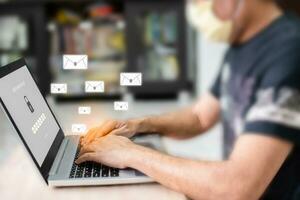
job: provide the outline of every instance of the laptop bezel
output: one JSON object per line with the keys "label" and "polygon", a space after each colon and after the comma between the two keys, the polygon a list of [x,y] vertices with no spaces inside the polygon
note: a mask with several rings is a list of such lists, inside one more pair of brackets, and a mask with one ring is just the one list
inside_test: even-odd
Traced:
{"label": "laptop bezel", "polygon": [[[36,166],[39,170],[43,177],[46,183],[48,184],[48,179],[50,170],[57,154],[61,144],[65,137],[61,127],[57,120],[57,119],[54,114],[44,96],[42,95],[44,100],[46,103],[58,126],[59,126],[59,130],[41,166],[40,167],[38,163],[26,142],[23,137],[18,127],[14,121],[3,101],[0,95],[0,102],[9,119],[13,125],[17,133],[21,139],[26,148],[34,162]],[[25,66],[29,72],[35,84],[37,85],[37,81],[34,78],[31,71],[30,71],[24,58],[22,58],[0,68],[0,79]],[[41,93],[39,89],[37,90]]]}

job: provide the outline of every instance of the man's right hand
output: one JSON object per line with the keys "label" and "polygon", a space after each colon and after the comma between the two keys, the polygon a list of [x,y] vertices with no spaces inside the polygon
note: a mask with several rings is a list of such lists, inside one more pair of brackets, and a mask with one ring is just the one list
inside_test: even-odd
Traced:
{"label": "man's right hand", "polygon": [[81,146],[84,146],[91,143],[92,142],[97,138],[102,137],[109,134],[113,134],[122,136],[130,138],[131,137],[135,135],[138,130],[139,123],[138,120],[129,120],[125,121],[113,120],[109,120],[105,122],[100,126],[90,129],[85,136],[82,137],[80,142]]}

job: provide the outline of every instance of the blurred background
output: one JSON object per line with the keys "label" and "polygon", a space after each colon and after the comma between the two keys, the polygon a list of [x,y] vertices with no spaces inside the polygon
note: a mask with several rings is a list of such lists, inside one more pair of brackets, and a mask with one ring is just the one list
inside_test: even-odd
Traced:
{"label": "blurred background", "polygon": [[[173,111],[190,104],[204,91],[208,88],[214,79],[226,47],[222,45],[211,44],[201,39],[200,35],[190,27],[186,20],[186,1],[182,0],[14,0],[0,1],[0,66],[24,56],[42,92],[47,98],[63,129],[66,134],[71,134],[71,123],[82,123],[87,124],[89,128],[100,124],[103,120],[111,118],[125,119],[147,115]],[[219,159],[221,154],[221,133],[217,130],[206,136],[182,142],[169,139],[165,139],[165,144],[171,153],[186,157],[197,157],[213,159]],[[2,112],[0,112],[0,127],[4,132],[0,136],[0,170],[21,145],[20,141]],[[89,59],[88,70],[63,70],[63,54],[87,54]],[[143,72],[143,86],[130,88],[120,87],[119,80],[119,72]],[[94,95],[84,93],[84,80],[105,80],[105,93]],[[50,95],[50,86],[51,82],[68,83],[68,95]],[[129,111],[125,113],[115,112],[112,105],[116,100],[124,100],[129,102]],[[92,114],[88,116],[79,116],[77,110],[78,106],[92,106]]]}
{"label": "blurred background", "polygon": [[[177,0],[170,4],[168,0],[163,1],[107,0],[32,0],[18,1],[4,1],[0,6],[0,26],[5,27],[0,34],[0,66],[22,56],[26,58],[34,73],[44,95],[49,94],[49,86],[51,82],[61,82],[68,83],[69,89],[68,95],[58,98],[65,100],[93,98],[119,98],[127,91],[119,87],[119,75],[120,71],[133,72],[137,71],[143,73],[144,82],[143,87],[133,89],[128,92],[140,97],[149,97],[176,96],[179,91],[185,90],[191,93],[195,93],[196,69],[196,52],[195,35],[188,27],[185,20],[185,1]],[[87,54],[89,58],[89,70],[82,72],[62,71],[62,54]],[[106,84],[106,94],[99,96],[87,96],[84,92],[83,82],[89,79],[104,80]]]}
{"label": "blurred background", "polygon": [[[27,62],[33,73],[43,94],[47,96],[65,131],[69,132],[71,122],[83,122],[92,126],[98,124],[106,118],[126,118],[171,111],[194,102],[203,92],[207,91],[214,79],[227,47],[226,45],[214,44],[202,39],[201,34],[192,29],[186,22],[186,1],[182,0],[0,0],[0,67],[20,57],[25,57]],[[175,154],[190,157],[213,159],[221,159],[222,136],[220,128],[216,127],[210,134],[182,142],[166,139],[166,144]],[[89,58],[88,71],[64,71],[62,67],[62,54],[87,54]],[[9,155],[2,150],[8,150],[17,143],[11,134],[12,130],[2,112],[0,118],[0,126],[4,133],[0,135],[0,164]],[[143,72],[143,86],[132,88],[121,88],[119,84],[119,72]],[[106,85],[106,93],[99,95],[84,94],[84,80],[104,80]],[[68,84],[68,94],[54,97],[49,94],[51,82],[62,82]],[[124,100],[131,101],[131,107],[129,113],[123,114],[114,112],[111,105],[114,100]],[[77,106],[82,105],[92,105],[95,111],[88,120],[77,116]],[[295,0],[282,0],[278,2],[286,9],[300,11],[299,3]]]}
{"label": "blurred background", "polygon": [[[207,84],[207,76],[218,62],[218,57],[222,57],[223,49],[215,48],[210,54],[210,45],[198,41],[199,35],[190,28],[186,21],[185,0],[58,0],[0,0],[0,25],[2,29],[0,33],[0,67],[20,57],[25,57],[35,76],[44,95],[49,94],[50,82],[68,82],[69,90],[68,94],[57,98],[71,100],[78,99],[97,98],[101,99],[120,98],[128,92],[138,98],[176,98],[180,92],[185,91],[193,96],[199,94],[201,83]],[[87,54],[89,58],[89,71],[63,71],[62,66],[62,54]],[[143,73],[144,83],[142,87],[134,88],[129,90],[119,87],[119,75],[121,71],[132,72],[138,71]],[[84,92],[83,82],[88,79],[95,79],[104,80],[107,86],[105,95],[87,96]],[[297,2],[292,0],[279,0],[282,6],[300,10]]]}

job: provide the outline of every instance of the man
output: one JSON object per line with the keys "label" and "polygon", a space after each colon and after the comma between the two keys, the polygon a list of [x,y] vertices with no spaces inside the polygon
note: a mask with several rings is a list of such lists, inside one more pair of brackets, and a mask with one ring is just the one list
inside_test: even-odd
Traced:
{"label": "man", "polygon": [[[185,194],[193,199],[220,199],[227,200],[244,199],[248,200],[257,199],[300,199],[300,87],[300,55],[300,21],[295,15],[283,13],[272,0],[213,0],[213,12],[220,20],[233,22],[229,40],[231,45],[225,57],[221,71],[211,91],[203,96],[193,105],[188,108],[168,114],[124,121],[109,121],[100,127],[92,129],[82,140],[82,148],[77,163],[81,163],[89,160],[103,163],[113,167],[122,168],[131,167],[141,171],[163,185]],[[225,160],[220,162],[196,161],[169,156],[132,143],[128,138],[138,133],[157,132],[165,136],[180,138],[189,138],[205,132],[216,124],[220,118],[223,122],[225,146]],[[204,2],[200,0],[199,5]]]}

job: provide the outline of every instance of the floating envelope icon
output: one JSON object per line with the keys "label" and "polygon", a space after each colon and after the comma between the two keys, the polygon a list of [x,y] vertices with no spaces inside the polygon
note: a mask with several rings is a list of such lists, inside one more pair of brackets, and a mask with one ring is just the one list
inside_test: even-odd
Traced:
{"label": "floating envelope icon", "polygon": [[78,113],[84,115],[90,114],[91,112],[91,107],[79,107],[78,109]]}
{"label": "floating envelope icon", "polygon": [[141,86],[142,84],[142,74],[140,73],[121,73],[120,76],[120,85],[123,86]]}
{"label": "floating envelope icon", "polygon": [[75,133],[85,133],[87,129],[87,126],[84,124],[73,124],[72,127],[72,132]]}
{"label": "floating envelope icon", "polygon": [[51,86],[51,93],[54,94],[66,94],[67,92],[67,84],[63,83],[52,83]]}
{"label": "floating envelope icon", "polygon": [[86,55],[64,55],[63,58],[63,68],[67,70],[76,70],[76,69],[80,70],[87,69],[88,67],[88,56]]}
{"label": "floating envelope icon", "polygon": [[129,108],[128,102],[118,101],[119,102],[114,102],[114,110],[119,111],[127,111]]}
{"label": "floating envelope icon", "polygon": [[104,92],[104,82],[102,81],[86,81],[85,84],[85,92],[88,93],[99,93]]}

